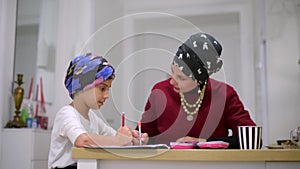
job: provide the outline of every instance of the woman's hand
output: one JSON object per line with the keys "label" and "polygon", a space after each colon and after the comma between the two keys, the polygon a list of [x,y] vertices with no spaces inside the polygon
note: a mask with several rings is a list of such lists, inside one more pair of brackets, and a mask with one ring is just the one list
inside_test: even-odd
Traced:
{"label": "woman's hand", "polygon": [[132,142],[133,138],[132,133],[130,128],[126,126],[122,127],[120,127],[117,132],[117,135],[116,136],[121,144],[122,145],[132,145]]}
{"label": "woman's hand", "polygon": [[149,140],[148,134],[146,133],[142,133],[141,138],[140,138],[139,133],[137,130],[133,130],[132,132],[133,140],[133,144],[136,145],[140,145],[140,140],[141,140],[142,145],[147,145]]}
{"label": "woman's hand", "polygon": [[180,138],[175,141],[178,142],[206,142],[207,140],[206,139],[198,138],[187,136]]}

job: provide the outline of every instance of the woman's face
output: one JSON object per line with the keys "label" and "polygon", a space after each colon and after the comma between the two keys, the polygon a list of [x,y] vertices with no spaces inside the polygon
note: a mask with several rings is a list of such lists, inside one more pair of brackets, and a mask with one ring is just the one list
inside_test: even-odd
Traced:
{"label": "woman's face", "polygon": [[176,66],[172,64],[171,67],[171,69],[172,71],[170,85],[171,83],[174,87],[174,91],[178,93],[181,92],[185,93],[186,92],[193,90],[194,88],[198,86],[197,82],[196,82],[191,78],[187,76]]}
{"label": "woman's face", "polygon": [[106,80],[101,83],[98,85],[92,88],[86,92],[87,102],[88,106],[92,109],[100,109],[100,107],[104,104],[105,100],[109,98],[109,89],[111,88],[112,80],[110,79],[111,80]]}

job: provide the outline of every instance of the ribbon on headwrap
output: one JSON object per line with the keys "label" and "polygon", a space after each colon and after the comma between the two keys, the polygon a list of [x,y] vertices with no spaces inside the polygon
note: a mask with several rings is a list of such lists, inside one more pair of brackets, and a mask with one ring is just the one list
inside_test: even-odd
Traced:
{"label": "ribbon on headwrap", "polygon": [[114,68],[110,65],[106,59],[101,56],[93,55],[95,54],[87,53],[89,54],[80,55],[76,57],[70,62],[65,79],[65,86],[67,89],[71,98],[73,99],[75,94],[81,91],[84,91],[98,85],[104,81],[109,79],[113,79],[115,75],[114,74]]}
{"label": "ribbon on headwrap", "polygon": [[184,74],[192,78],[192,79],[200,84],[206,81],[211,74],[216,72],[220,70],[223,64],[223,63],[220,57],[222,51],[222,47],[220,43],[216,39],[210,35],[205,33],[198,33],[193,35],[185,42],[179,47],[174,57],[173,64],[179,68]]}

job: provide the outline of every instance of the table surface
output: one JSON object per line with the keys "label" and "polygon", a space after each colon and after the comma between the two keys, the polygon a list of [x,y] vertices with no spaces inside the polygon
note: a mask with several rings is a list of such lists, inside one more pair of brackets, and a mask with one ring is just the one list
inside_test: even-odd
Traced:
{"label": "table surface", "polygon": [[109,160],[148,160],[181,161],[207,161],[230,162],[246,162],[259,161],[263,162],[290,161],[300,161],[300,149],[271,149],[249,150],[227,149],[105,149],[97,148],[99,149],[85,148],[73,148],[72,157],[76,159],[86,159]]}

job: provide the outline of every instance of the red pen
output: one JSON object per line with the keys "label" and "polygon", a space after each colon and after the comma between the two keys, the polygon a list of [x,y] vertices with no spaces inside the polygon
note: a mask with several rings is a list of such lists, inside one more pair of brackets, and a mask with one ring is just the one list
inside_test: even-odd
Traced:
{"label": "red pen", "polygon": [[122,112],[122,120],[121,118],[122,122],[122,127],[126,126],[125,125],[125,112]]}
{"label": "red pen", "polygon": [[139,144],[142,145],[142,139],[141,126],[141,121],[138,121],[138,125],[139,139]]}

